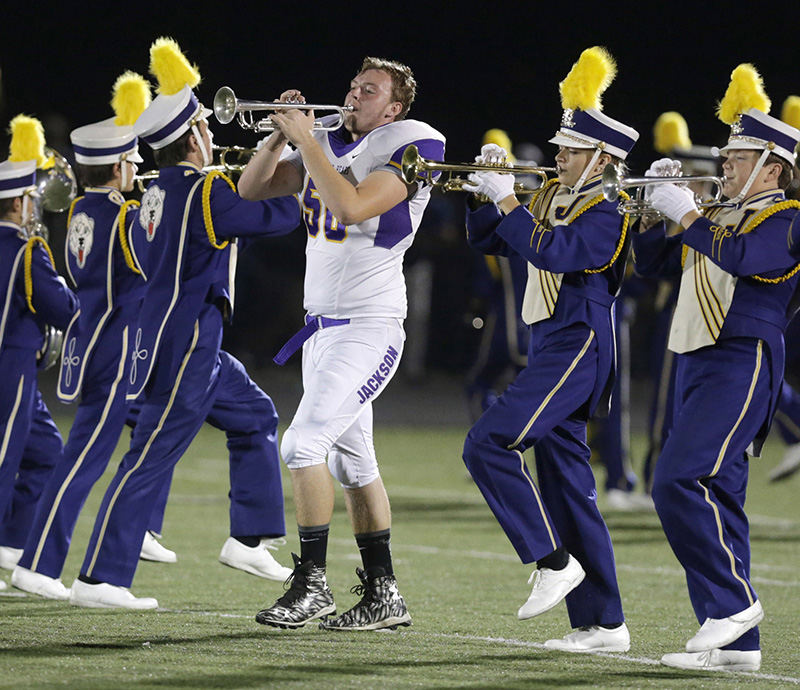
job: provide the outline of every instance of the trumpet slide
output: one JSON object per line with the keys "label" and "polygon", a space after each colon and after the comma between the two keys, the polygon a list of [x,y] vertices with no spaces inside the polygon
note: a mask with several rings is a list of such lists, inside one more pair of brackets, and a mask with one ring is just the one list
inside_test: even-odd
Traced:
{"label": "trumpet slide", "polygon": [[[549,173],[555,173],[556,169],[552,167],[499,165],[470,163],[450,163],[425,159],[420,155],[417,147],[412,144],[405,149],[401,162],[401,170],[404,181],[409,184],[421,179],[426,179],[425,174],[438,172],[442,173],[438,180],[429,182],[443,191],[464,191],[463,186],[470,183],[463,177],[459,177],[455,173],[488,172],[494,172],[524,175],[535,175],[541,177],[541,184],[545,183]],[[532,194],[537,188],[530,188],[521,183],[515,183],[515,194]]]}
{"label": "trumpet slide", "polygon": [[715,176],[676,176],[658,177],[654,176],[628,177],[621,177],[616,167],[612,164],[608,164],[604,169],[602,176],[602,190],[604,198],[609,201],[616,201],[623,190],[633,188],[637,190],[630,200],[621,200],[619,206],[619,213],[636,216],[647,215],[661,215],[642,196],[644,187],[659,184],[678,184],[694,182],[711,182],[715,187],[715,192],[711,200],[697,202],[698,208],[703,208],[722,205],[722,189],[726,178]]}
{"label": "trumpet slide", "polygon": [[251,101],[238,99],[232,89],[227,86],[222,86],[216,93],[213,103],[213,111],[218,121],[222,124],[228,124],[238,116],[239,125],[244,129],[252,130],[259,133],[273,132],[276,128],[269,116],[259,119],[255,119],[253,113],[257,111],[266,111],[279,112],[291,110],[297,110],[332,111],[338,114],[338,119],[330,125],[323,125],[319,120],[315,120],[314,129],[322,131],[332,131],[337,129],[344,123],[344,113],[353,111],[353,106],[324,105],[290,102]]}

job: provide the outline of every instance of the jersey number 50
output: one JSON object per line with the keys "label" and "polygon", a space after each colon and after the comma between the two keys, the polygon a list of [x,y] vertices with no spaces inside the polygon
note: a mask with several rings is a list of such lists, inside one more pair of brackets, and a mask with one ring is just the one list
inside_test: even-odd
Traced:
{"label": "jersey number 50", "polygon": [[341,224],[338,220],[326,207],[312,181],[310,179],[302,198],[303,216],[309,235],[316,237],[320,231],[323,231],[326,240],[334,242],[341,242],[347,237],[347,225]]}

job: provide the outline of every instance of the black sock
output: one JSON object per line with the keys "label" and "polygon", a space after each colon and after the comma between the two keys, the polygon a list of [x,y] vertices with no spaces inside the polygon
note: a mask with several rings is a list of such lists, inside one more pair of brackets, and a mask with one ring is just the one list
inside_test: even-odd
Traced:
{"label": "black sock", "polygon": [[300,555],[301,563],[311,560],[314,564],[321,567],[325,567],[326,563],[326,557],[329,529],[329,524],[323,525],[306,527],[298,525],[298,529],[301,545],[301,553]]}
{"label": "black sock", "polygon": [[354,536],[361,554],[363,566],[368,578],[379,577],[385,575],[393,576],[390,542],[390,528],[376,532],[358,534]]}
{"label": "black sock", "polygon": [[537,560],[537,569],[546,568],[554,570],[561,570],[565,568],[569,560],[569,554],[564,547],[559,547],[554,551],[541,559]]}
{"label": "black sock", "polygon": [[622,626],[622,622],[617,622],[619,623],[607,624],[600,624],[599,628],[600,627],[602,628],[611,630],[616,629]]}
{"label": "black sock", "polygon": [[251,548],[255,547],[259,545],[262,537],[256,536],[238,536],[233,538],[246,546]]}
{"label": "black sock", "polygon": [[80,574],[78,577],[78,580],[87,584],[94,585],[101,584],[103,581]]}

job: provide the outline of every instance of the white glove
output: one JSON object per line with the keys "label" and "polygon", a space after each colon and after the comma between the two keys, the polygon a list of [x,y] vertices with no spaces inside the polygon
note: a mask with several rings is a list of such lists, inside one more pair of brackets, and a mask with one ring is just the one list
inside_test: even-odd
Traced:
{"label": "white glove", "polygon": [[475,157],[475,162],[482,165],[505,164],[508,157],[507,151],[499,145],[490,143],[482,146],[480,155]]}
{"label": "white glove", "polygon": [[463,190],[477,194],[483,194],[497,204],[502,200],[510,196],[514,196],[514,188],[515,180],[513,175],[506,173],[482,172],[474,172],[469,174],[467,179],[469,183],[462,186]]}
{"label": "white glove", "polygon": [[[648,170],[646,171],[645,176],[650,177],[673,177],[680,176],[682,173],[680,161],[665,157],[653,162]],[[653,191],[657,185],[645,185],[645,200],[649,202]]]}
{"label": "white glove", "polygon": [[653,208],[662,213],[668,218],[676,223],[680,223],[682,218],[688,213],[698,211],[694,198],[694,193],[684,187],[680,187],[674,184],[666,183],[664,184],[654,185],[650,196],[649,201]]}

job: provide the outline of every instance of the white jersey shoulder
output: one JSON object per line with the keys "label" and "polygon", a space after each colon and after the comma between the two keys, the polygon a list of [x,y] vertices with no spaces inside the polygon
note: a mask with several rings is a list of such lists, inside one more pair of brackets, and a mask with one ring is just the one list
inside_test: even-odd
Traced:
{"label": "white jersey shoulder", "polygon": [[[367,316],[404,318],[407,310],[405,283],[402,271],[403,255],[412,243],[430,197],[430,186],[419,183],[413,194],[381,215],[347,226],[333,216],[306,171],[301,199],[304,219],[308,233],[304,307],[310,314],[341,318]],[[412,142],[432,139],[444,145],[445,137],[429,125],[415,120],[404,120],[379,127],[353,142],[346,131],[316,131],[314,135],[332,166],[356,186],[374,171],[385,170],[401,173],[397,154]],[[299,156],[293,154],[295,165],[300,164]],[[322,119],[327,124],[336,116]]]}

